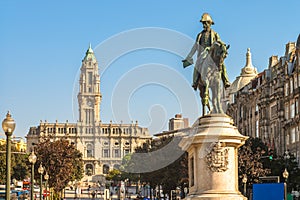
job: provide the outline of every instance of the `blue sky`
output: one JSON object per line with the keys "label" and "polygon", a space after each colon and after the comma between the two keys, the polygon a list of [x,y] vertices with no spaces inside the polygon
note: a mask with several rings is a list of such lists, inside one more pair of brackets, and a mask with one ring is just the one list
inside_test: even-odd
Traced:
{"label": "blue sky", "polygon": [[[26,136],[30,126],[38,125],[40,120],[66,122],[76,122],[77,116],[76,98],[78,83],[78,75],[82,60],[90,43],[95,50],[99,65],[101,76],[101,90],[103,97],[101,108],[101,120],[107,124],[111,119],[118,124],[122,119],[125,124],[138,119],[140,126],[149,127],[152,133],[167,130],[167,121],[177,113],[181,113],[193,123],[201,113],[198,95],[190,89],[193,68],[182,69],[181,58],[190,50],[189,40],[193,41],[202,28],[199,19],[204,12],[210,13],[215,23],[213,29],[218,32],[224,42],[231,45],[228,58],[225,60],[231,82],[240,74],[240,70],[245,64],[245,56],[247,48],[251,48],[253,64],[260,72],[268,66],[268,58],[273,55],[283,56],[285,49],[285,44],[290,41],[296,41],[299,33],[299,14],[300,2],[296,0],[281,2],[267,0],[263,1],[254,0],[248,1],[187,0],[183,1],[175,0],[147,0],[59,1],[19,1],[9,0],[0,2],[0,25],[1,29],[0,46],[0,111],[4,120],[6,112],[10,110],[17,124],[14,134],[18,136]],[[124,54],[116,55],[110,64],[107,57],[125,46],[123,42],[115,43],[119,35],[124,35],[128,46],[135,42],[135,37],[143,48],[131,50]],[[182,49],[181,53],[174,53],[173,49],[155,48],[150,48],[142,42],[159,42],[158,46],[166,42],[169,48]],[[153,30],[163,34],[170,32],[170,37],[146,35]],[[146,34],[139,34],[141,29]],[[0,137],[4,136],[1,129]]]}

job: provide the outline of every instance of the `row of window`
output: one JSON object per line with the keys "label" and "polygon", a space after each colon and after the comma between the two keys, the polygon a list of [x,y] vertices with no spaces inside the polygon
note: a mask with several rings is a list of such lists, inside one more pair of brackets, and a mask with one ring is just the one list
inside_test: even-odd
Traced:
{"label": "row of window", "polygon": [[290,102],[291,103],[286,103],[285,106],[285,119],[287,119],[294,118],[296,114],[297,115],[299,112],[299,102],[298,98],[294,98],[296,99]]}
{"label": "row of window", "polygon": [[299,73],[297,77],[296,74],[293,78],[292,76],[289,81],[285,83],[284,95],[287,96],[291,94],[293,94],[294,89],[297,89],[300,85],[300,75]]}
{"label": "row of window", "polygon": [[130,128],[122,128],[124,129],[118,128],[102,128],[102,133],[107,134],[111,134],[109,133],[116,134],[122,134],[120,133],[128,134],[132,133],[134,130]]}
{"label": "row of window", "polygon": [[[111,134],[109,133],[116,134],[128,134],[134,131],[135,131],[135,130],[128,128],[120,129],[122,128],[102,128],[102,133],[105,134]],[[86,134],[93,134],[95,132],[94,129],[95,128],[86,128],[85,131]]]}
{"label": "row of window", "polygon": [[[92,93],[100,93],[100,88],[98,84],[94,86],[92,85],[88,85],[85,84],[83,85],[84,91],[82,92],[87,93],[85,92]],[[92,104],[90,105],[88,106],[90,106],[94,105]]]}
{"label": "row of window", "polygon": [[300,140],[299,132],[299,128],[296,128],[294,127],[290,129],[290,133],[288,135],[287,133],[286,139],[286,143],[287,145],[292,144],[296,142],[299,142]]}
{"label": "row of window", "polygon": [[[91,164],[86,164],[85,169],[85,174],[89,176],[93,175],[94,173],[94,166]],[[108,174],[110,169],[109,165],[105,164],[103,166],[103,171],[102,169],[103,174]],[[117,164],[116,164],[112,167],[115,169],[119,169],[119,165]]]}
{"label": "row of window", "polygon": [[[108,143],[110,142],[107,141],[103,142],[104,147],[105,146],[108,146],[110,144]],[[114,146],[119,146],[120,145],[119,141],[115,141]],[[127,140],[124,144],[125,146],[129,146],[130,144]]]}
{"label": "row of window", "polygon": [[[94,157],[94,150],[92,149],[92,145],[87,145],[86,153],[86,157],[90,158]],[[121,158],[121,149],[113,149],[112,152],[112,157],[115,158]],[[110,152],[110,150],[108,149],[103,149],[102,153],[102,157],[105,158],[109,158],[111,157]],[[124,149],[123,153],[123,157],[124,156],[130,153],[130,149]]]}
{"label": "row of window", "polygon": [[67,129],[68,131],[68,133],[77,133],[77,128],[47,128],[47,132],[50,133],[67,133]]}
{"label": "row of window", "polygon": [[[253,112],[252,111],[252,107],[248,108],[244,106],[240,105],[239,114],[239,118],[246,118],[248,114],[250,118],[250,116]],[[255,113],[258,113],[259,109],[258,105],[256,103],[255,109]]]}
{"label": "row of window", "polygon": [[[102,128],[102,133],[106,134],[110,134],[110,133],[114,134],[118,134],[122,133],[124,134],[128,134],[134,131],[130,128],[123,128],[125,129],[117,128]],[[77,128],[47,128],[47,132],[50,133],[77,133]],[[95,128],[86,128],[85,131],[88,134],[93,134],[95,132],[94,129]],[[90,120],[86,122],[88,122],[90,123],[91,118],[88,119]]]}
{"label": "row of window", "polygon": [[[113,149],[112,152],[112,157],[115,158],[121,158],[121,150],[119,149]],[[102,153],[102,157],[105,158],[109,158],[110,156],[110,150],[108,149],[103,149]],[[130,153],[130,150],[128,149],[124,149],[123,154],[124,156]]]}

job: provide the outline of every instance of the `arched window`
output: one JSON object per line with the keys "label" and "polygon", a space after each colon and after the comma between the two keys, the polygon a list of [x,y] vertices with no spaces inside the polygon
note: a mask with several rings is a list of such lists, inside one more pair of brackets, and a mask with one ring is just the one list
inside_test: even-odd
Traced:
{"label": "arched window", "polygon": [[109,166],[105,164],[104,166],[103,164],[103,174],[108,174],[109,172]]}
{"label": "arched window", "polygon": [[91,164],[86,164],[86,166],[85,171],[86,175],[90,176],[93,175],[93,165]]}

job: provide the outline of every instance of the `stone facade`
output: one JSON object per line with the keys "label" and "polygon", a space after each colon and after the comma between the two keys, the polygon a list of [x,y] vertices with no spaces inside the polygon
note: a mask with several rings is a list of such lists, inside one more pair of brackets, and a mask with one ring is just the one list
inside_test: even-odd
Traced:
{"label": "stone facade", "polygon": [[300,49],[296,48],[295,43],[289,42],[286,46],[285,55],[279,58],[276,56],[271,56],[269,60],[269,64],[268,68],[254,77],[246,84],[231,94],[232,101],[227,104],[228,105],[227,114],[233,117],[235,124],[243,135],[261,138],[265,143],[279,155],[283,155],[286,150],[288,150],[295,155],[299,163],[300,151],[300,129],[299,112],[300,76],[299,53]]}
{"label": "stone facade", "polygon": [[169,122],[169,131],[177,130],[179,129],[188,128],[189,126],[189,122],[188,118],[184,118],[183,119],[182,114],[176,114],[175,117],[170,119]]}
{"label": "stone facade", "polygon": [[134,151],[137,146],[139,146],[152,137],[148,134],[148,129],[138,126],[138,122],[127,124],[119,123],[121,124],[106,123],[102,123],[100,116],[100,107],[102,96],[100,90],[100,78],[98,70],[98,63],[91,47],[89,47],[82,62],[79,84],[78,102],[79,108],[79,118],[77,123],[70,123],[67,121],[64,123],[50,123],[41,121],[39,125],[35,127],[30,127],[29,133],[26,135],[27,141],[28,151],[31,151],[34,143],[37,143],[43,139],[43,137],[49,137],[54,140],[64,138],[75,144],[77,148],[83,155],[85,174],[86,175],[84,179],[88,179],[92,175],[94,180],[97,180],[97,175],[107,174],[109,170],[118,167],[121,163],[123,156]]}

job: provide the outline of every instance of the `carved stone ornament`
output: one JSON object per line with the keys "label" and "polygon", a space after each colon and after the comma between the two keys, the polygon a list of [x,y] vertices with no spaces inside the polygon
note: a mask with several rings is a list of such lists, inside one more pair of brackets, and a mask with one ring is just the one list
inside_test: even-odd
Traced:
{"label": "carved stone ornament", "polygon": [[224,145],[220,142],[214,142],[216,143],[212,143],[211,148],[208,149],[208,153],[206,156],[206,162],[209,169],[214,172],[225,172],[228,168],[228,153],[229,149],[222,146]]}

